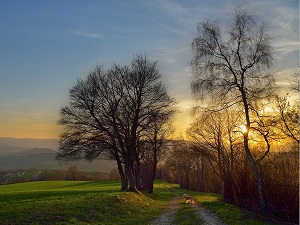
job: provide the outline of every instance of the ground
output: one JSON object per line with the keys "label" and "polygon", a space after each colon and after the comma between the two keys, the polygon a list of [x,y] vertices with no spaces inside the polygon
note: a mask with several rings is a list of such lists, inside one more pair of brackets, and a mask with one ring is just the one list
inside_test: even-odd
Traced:
{"label": "ground", "polygon": [[[178,195],[177,193],[170,203],[165,212],[164,212],[158,217],[149,224],[152,225],[177,225],[176,220],[176,216],[178,216],[178,212],[182,206],[181,206],[179,193]],[[185,204],[190,204],[190,205],[193,210],[195,215],[196,215],[196,219],[195,224],[210,225],[225,225],[225,223],[221,222],[219,218],[214,214],[205,208],[199,203],[195,201],[194,203],[182,203]],[[188,222],[186,223],[183,222],[182,224],[188,224]],[[165,189],[169,192],[171,190]]]}

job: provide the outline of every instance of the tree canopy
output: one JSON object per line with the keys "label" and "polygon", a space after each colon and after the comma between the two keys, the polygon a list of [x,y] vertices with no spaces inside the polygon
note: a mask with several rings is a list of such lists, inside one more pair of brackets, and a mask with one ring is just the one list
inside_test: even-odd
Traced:
{"label": "tree canopy", "polygon": [[[151,189],[151,187],[143,187],[141,175],[141,160],[145,154],[145,151],[157,151],[155,147],[149,148],[143,148],[145,142],[152,143],[155,138],[157,142],[157,138],[163,130],[164,126],[168,123],[175,111],[174,105],[175,101],[167,93],[166,88],[160,81],[160,74],[157,68],[157,62],[151,62],[145,55],[137,55],[132,61],[130,66],[113,65],[109,70],[105,70],[101,67],[97,66],[85,79],[78,79],[76,84],[70,89],[69,94],[70,101],[68,105],[61,108],[59,124],[64,126],[65,130],[60,139],[60,148],[57,158],[67,160],[82,159],[93,160],[99,157],[116,160],[121,178],[122,182],[122,189],[126,189],[129,183],[129,190],[134,191],[137,189]],[[151,157],[157,157],[153,153]],[[153,161],[157,164],[157,159]],[[165,138],[162,134],[161,138]]]}

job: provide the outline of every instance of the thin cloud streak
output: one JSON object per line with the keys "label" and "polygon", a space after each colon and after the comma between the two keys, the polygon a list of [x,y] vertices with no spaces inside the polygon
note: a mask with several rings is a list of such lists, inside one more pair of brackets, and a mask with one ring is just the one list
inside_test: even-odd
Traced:
{"label": "thin cloud streak", "polygon": [[295,51],[299,48],[299,41],[288,41],[290,40],[283,41],[283,40],[277,43],[274,43],[273,46],[276,52],[287,53]]}
{"label": "thin cloud streak", "polygon": [[175,1],[171,0],[156,0],[158,6],[167,13],[172,16],[178,18],[182,18],[188,13],[187,11],[182,5]]}
{"label": "thin cloud streak", "polygon": [[72,33],[77,35],[80,36],[87,38],[95,39],[99,39],[103,40],[104,38],[104,33],[91,32],[83,31],[72,31]]}

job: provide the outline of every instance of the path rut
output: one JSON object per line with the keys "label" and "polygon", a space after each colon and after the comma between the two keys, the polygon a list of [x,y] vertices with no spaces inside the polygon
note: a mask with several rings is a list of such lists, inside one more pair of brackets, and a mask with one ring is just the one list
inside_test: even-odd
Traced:
{"label": "path rut", "polygon": [[[151,225],[177,225],[172,221],[175,217],[176,210],[180,209],[180,205],[178,200],[178,196],[175,196],[170,203],[166,211],[157,218],[148,224]],[[196,214],[199,219],[202,220],[204,225],[226,225],[226,223],[222,222],[216,215],[205,208],[200,204],[196,202],[196,203],[190,205],[196,209]]]}
{"label": "path rut", "polygon": [[171,221],[175,218],[175,213],[177,209],[179,209],[180,206],[178,200],[178,196],[175,196],[170,203],[166,211],[153,221],[149,224],[152,225],[172,225],[175,224]]}
{"label": "path rut", "polygon": [[193,204],[193,207],[196,207],[196,214],[198,218],[202,219],[202,220],[204,223],[204,225],[226,225],[226,223],[222,222],[218,217],[218,216],[213,213],[198,203],[196,202],[197,203]]}

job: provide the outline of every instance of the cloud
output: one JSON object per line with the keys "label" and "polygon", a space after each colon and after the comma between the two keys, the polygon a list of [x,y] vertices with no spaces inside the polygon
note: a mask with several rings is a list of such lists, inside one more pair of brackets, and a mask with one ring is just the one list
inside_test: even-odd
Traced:
{"label": "cloud", "polygon": [[171,15],[177,15],[175,16],[186,14],[187,12],[185,8],[177,2],[170,0],[157,0],[159,7],[165,11],[167,13]]}
{"label": "cloud", "polygon": [[276,51],[281,54],[281,53],[285,54],[289,52],[294,51],[299,49],[299,14],[298,5],[295,0],[295,2],[289,1],[291,2],[285,1],[272,1],[272,7],[269,7],[270,1],[263,3],[260,1],[255,4],[257,8],[260,6],[259,15],[262,19],[262,21],[266,22],[269,33],[273,43],[273,45]]}
{"label": "cloud", "polygon": [[281,41],[278,41],[274,43],[274,47],[276,50],[276,52],[287,53],[291,52],[296,51],[299,49],[299,41],[279,40]]}
{"label": "cloud", "polygon": [[[191,20],[191,15],[190,10],[178,2],[173,0],[155,0],[157,1],[153,1],[156,7],[158,7],[160,11],[161,11],[166,15],[171,18],[179,24],[177,25],[185,25],[190,24]],[[175,31],[177,30],[172,30]]]}
{"label": "cloud", "polygon": [[164,30],[168,31],[172,33],[181,35],[184,34],[184,30],[177,28],[177,29],[173,27],[171,27],[165,24],[159,24],[160,27]]}
{"label": "cloud", "polygon": [[97,34],[97,32],[81,31],[72,31],[72,33],[77,35],[80,36],[87,38],[96,39],[104,39],[104,33],[102,32],[98,32]]}

